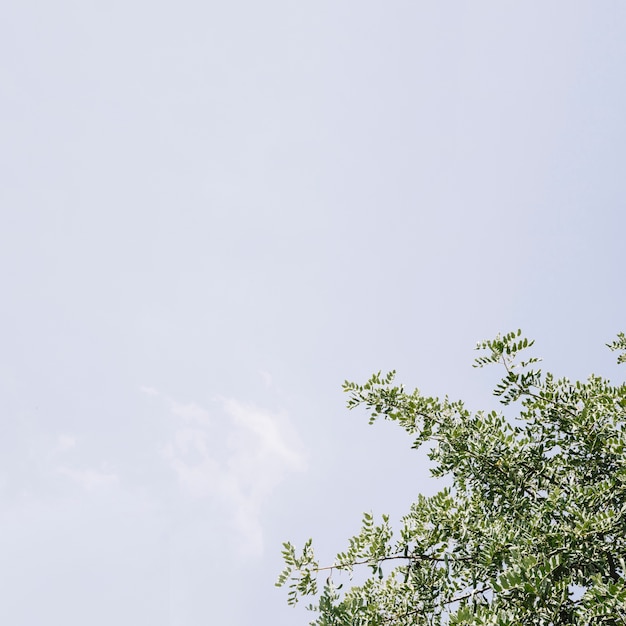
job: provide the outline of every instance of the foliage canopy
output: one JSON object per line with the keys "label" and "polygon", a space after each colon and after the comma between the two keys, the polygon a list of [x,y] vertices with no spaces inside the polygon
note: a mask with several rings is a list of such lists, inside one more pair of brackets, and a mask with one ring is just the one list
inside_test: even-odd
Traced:
{"label": "foliage canopy", "polygon": [[[612,386],[608,380],[592,375],[584,382],[558,378],[537,368],[538,358],[520,359],[520,354],[533,344],[516,331],[479,344],[475,367],[500,363],[505,374],[493,392],[503,404],[516,408],[514,420],[494,411],[470,413],[462,402],[423,396],[416,390],[410,393],[394,383],[394,373],[373,375],[364,385],[345,382],[349,408],[364,406],[370,413],[370,423],[380,416],[398,423],[414,438],[414,447],[428,445],[433,477],[449,477],[450,486],[431,497],[419,496],[395,531],[384,514],[379,522],[370,514],[364,515],[361,529],[331,566],[321,567],[314,557],[311,539],[298,552],[290,542],[283,545],[285,567],[276,584],[289,586],[288,602],[295,605],[302,596],[311,596],[316,626],[451,625],[491,625],[626,624],[626,384]],[[351,573],[359,566],[370,569],[364,583],[343,588],[335,579],[340,571]],[[626,361],[626,336],[622,333],[608,348],[619,351],[618,363]]]}

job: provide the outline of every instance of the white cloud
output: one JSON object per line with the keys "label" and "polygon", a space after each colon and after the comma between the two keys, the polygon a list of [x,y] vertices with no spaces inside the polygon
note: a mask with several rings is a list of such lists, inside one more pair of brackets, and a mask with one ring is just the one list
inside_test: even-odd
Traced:
{"label": "white cloud", "polygon": [[251,405],[246,405],[231,399],[223,399],[223,406],[239,428],[254,434],[260,446],[255,446],[257,457],[261,457],[277,461],[292,469],[300,470],[304,468],[304,460],[300,446],[295,441],[295,433],[289,428],[289,424],[285,416],[270,413],[259,409]]}
{"label": "white cloud", "polygon": [[176,401],[170,400],[172,412],[181,417],[186,421],[202,423],[209,423],[210,419],[209,412],[194,403],[182,404],[177,403]]}
{"label": "white cloud", "polygon": [[[305,463],[302,447],[286,416],[268,412],[232,399],[221,399],[224,420],[213,420],[210,434],[206,426],[209,420],[209,412],[194,404],[180,404],[171,400],[172,413],[182,419],[170,441],[161,448],[161,454],[177,476],[181,489],[192,498],[218,498],[230,511],[233,525],[237,532],[241,552],[248,555],[260,555],[263,550],[263,535],[260,511],[276,487],[291,472],[304,469]],[[196,422],[190,427],[190,421]]]}
{"label": "white cloud", "polygon": [[189,422],[195,422],[207,424],[210,420],[209,412],[194,402],[185,403],[181,403],[170,397],[159,392],[156,388],[148,386],[142,386],[138,389],[144,394],[155,397],[163,397],[170,405],[171,411],[185,420]]}

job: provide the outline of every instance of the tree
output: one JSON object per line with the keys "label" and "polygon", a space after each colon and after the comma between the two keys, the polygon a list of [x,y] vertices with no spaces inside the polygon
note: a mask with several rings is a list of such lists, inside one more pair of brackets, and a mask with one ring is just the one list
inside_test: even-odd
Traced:
{"label": "tree", "polygon": [[[345,382],[349,408],[365,406],[373,422],[380,416],[397,423],[414,438],[413,447],[427,446],[434,477],[448,477],[449,486],[431,497],[419,496],[394,532],[387,515],[377,522],[372,514],[364,514],[361,530],[329,567],[319,567],[310,539],[299,552],[287,541],[283,551],[285,566],[276,585],[289,585],[288,602],[293,605],[303,596],[312,596],[316,620],[310,623],[320,626],[443,625],[489,625],[626,624],[626,383],[615,387],[607,380],[593,375],[583,382],[572,382],[537,369],[538,358],[520,359],[520,354],[533,344],[516,331],[479,344],[475,367],[499,363],[505,374],[493,392],[503,404],[514,408],[514,415],[494,411],[471,414],[462,402],[423,396],[393,384],[395,372],[374,375],[363,385]],[[351,576],[357,567],[366,568],[365,582],[344,588],[336,579],[345,571]],[[608,348],[620,351],[618,362],[626,362],[626,336],[622,333]]]}

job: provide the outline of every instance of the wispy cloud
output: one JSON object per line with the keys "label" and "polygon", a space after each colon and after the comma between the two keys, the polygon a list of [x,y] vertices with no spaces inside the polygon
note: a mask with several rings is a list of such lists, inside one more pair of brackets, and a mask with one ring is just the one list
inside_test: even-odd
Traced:
{"label": "wispy cloud", "polygon": [[259,409],[252,405],[243,404],[233,399],[223,399],[223,406],[238,428],[253,435],[255,439],[255,446],[256,452],[255,456],[257,461],[271,461],[287,468],[298,470],[303,469],[304,463],[301,447],[295,442],[295,435],[285,415],[275,414]]}
{"label": "wispy cloud", "polygon": [[171,412],[189,422],[197,422],[203,424],[208,424],[210,420],[209,412],[194,402],[182,403],[167,395],[162,393],[156,388],[149,386],[140,386],[140,391],[149,396],[163,398],[170,406]]}
{"label": "wispy cloud", "polygon": [[191,422],[195,422],[203,424],[208,424],[210,420],[209,412],[194,403],[180,404],[170,399],[171,408],[173,413],[181,417],[186,421]]}
{"label": "wispy cloud", "polygon": [[176,474],[181,489],[192,498],[217,498],[227,506],[238,534],[241,553],[258,556],[263,551],[263,535],[260,512],[274,490],[291,472],[303,470],[306,464],[303,449],[286,415],[263,410],[251,405],[227,398],[219,400],[219,419],[210,419],[209,412],[195,404],[182,404],[169,399],[172,413],[180,419],[171,440],[161,447],[162,456]]}

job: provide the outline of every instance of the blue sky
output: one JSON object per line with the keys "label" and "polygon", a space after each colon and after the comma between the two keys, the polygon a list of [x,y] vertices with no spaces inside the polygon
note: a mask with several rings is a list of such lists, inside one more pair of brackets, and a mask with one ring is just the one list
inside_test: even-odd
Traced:
{"label": "blue sky", "polygon": [[284,592],[274,589],[282,540],[315,537],[324,558],[341,549],[365,510],[400,515],[419,491],[433,491],[424,456],[410,450],[410,441],[389,424],[368,428],[365,416],[345,411],[341,382],[396,368],[401,380],[428,393],[465,398],[476,408],[496,405],[488,393],[494,376],[471,369],[475,341],[518,326],[535,339],[548,367],[576,378],[594,372],[623,377],[603,344],[625,329],[624,263],[626,134],[626,6],[619,2],[229,2],[36,2],[7,2],[0,27],[0,172],[1,398],[0,477],[0,620],[13,625],[106,625],[307,624],[309,615],[286,607]]}

